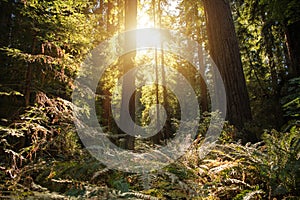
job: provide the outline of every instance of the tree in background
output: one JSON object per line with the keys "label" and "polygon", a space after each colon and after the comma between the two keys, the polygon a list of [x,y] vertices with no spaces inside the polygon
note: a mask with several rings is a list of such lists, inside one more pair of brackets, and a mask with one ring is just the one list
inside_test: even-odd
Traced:
{"label": "tree in background", "polygon": [[237,33],[240,43],[242,60],[250,96],[252,110],[255,123],[261,130],[265,128],[274,128],[281,129],[283,124],[290,120],[292,115],[299,111],[297,108],[298,102],[297,97],[300,93],[294,88],[298,83],[297,79],[293,79],[299,76],[297,70],[299,66],[297,59],[299,60],[299,44],[299,37],[294,37],[299,29],[291,29],[291,27],[296,27],[299,22],[300,17],[299,10],[299,3],[296,1],[287,1],[283,0],[277,1],[237,1],[232,4],[233,12],[236,24]]}
{"label": "tree in background", "polygon": [[[149,199],[184,199],[188,198],[213,199],[278,199],[291,198],[298,199],[300,188],[299,153],[300,149],[299,134],[300,93],[298,33],[300,4],[295,0],[240,0],[230,1],[234,17],[232,21],[228,1],[214,0],[199,1],[183,0],[51,0],[0,0],[0,169],[0,198],[25,199],[35,198],[40,199],[126,199],[130,198]],[[236,124],[239,129],[249,129],[245,122],[252,117],[248,112],[248,103],[234,27],[237,31],[242,62],[251,103],[254,121],[251,133],[261,134],[263,129],[280,129],[284,132],[266,131],[261,138],[263,142],[245,145],[234,141],[234,136],[237,132],[234,126],[226,124],[214,150],[201,159],[201,141],[211,118],[209,113],[202,116],[199,128],[199,135],[184,156],[174,163],[152,173],[142,175],[122,172],[108,168],[97,161],[81,146],[77,136],[72,113],[74,106],[70,101],[70,95],[74,87],[73,82],[82,62],[93,48],[104,40],[121,31],[135,28],[135,23],[143,16],[162,28],[174,29],[197,41],[201,46],[198,53],[209,48],[210,52],[217,64],[227,85],[231,122]],[[119,130],[111,115],[111,104],[120,102],[120,95],[111,99],[111,94],[121,76],[135,66],[144,68],[123,84],[123,95],[126,95],[127,83],[131,85],[146,78],[154,80],[179,82],[167,67],[171,68],[182,74],[195,90],[203,111],[209,111],[210,104],[205,85],[199,75],[212,75],[208,68],[200,68],[206,61],[199,56],[200,73],[186,59],[168,52],[157,51],[156,72],[152,74],[148,73],[154,59],[154,52],[152,48],[143,57],[133,52],[118,59],[108,67],[98,84],[95,101],[96,112],[100,125],[107,127],[107,137],[118,146],[139,153],[151,148],[158,152],[160,148],[156,144],[164,145],[175,136],[180,119],[180,106],[175,94],[167,88],[153,84],[137,88],[129,108],[132,117],[138,124],[147,126],[150,121],[150,107],[157,103],[162,103],[168,113],[168,128],[157,138],[124,137],[123,132]],[[134,47],[136,43],[126,40]],[[253,139],[249,133],[248,141]],[[136,3],[139,8],[136,14]],[[122,118],[123,123],[129,120]],[[262,129],[256,130],[256,125]],[[166,156],[164,152],[160,156]]]}
{"label": "tree in background", "polygon": [[[128,127],[127,119],[124,113],[129,109],[130,114],[133,121],[135,121],[135,92],[131,97],[129,103],[129,105],[126,105],[123,100],[126,99],[125,96],[129,95],[129,91],[128,93],[129,88],[135,85],[135,77],[134,75],[132,76],[127,76],[123,78],[122,89],[122,105],[121,103],[120,122],[122,127],[127,127],[127,130],[131,131],[133,134],[134,130],[134,127]],[[125,0],[125,31],[129,31],[135,29],[137,24],[137,0]],[[124,56],[123,65],[123,74],[127,73],[130,69],[134,68],[134,64],[133,60],[135,56],[135,52],[131,52]],[[125,141],[124,148],[127,149],[133,150],[134,148],[134,137],[129,135],[125,135]],[[129,46],[134,48],[136,43],[135,38],[125,36],[125,46],[129,47]]]}

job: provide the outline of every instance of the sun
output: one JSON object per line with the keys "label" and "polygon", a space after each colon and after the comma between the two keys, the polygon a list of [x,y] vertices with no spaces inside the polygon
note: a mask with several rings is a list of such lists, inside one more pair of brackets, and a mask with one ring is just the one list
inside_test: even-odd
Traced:
{"label": "sun", "polygon": [[[175,17],[179,14],[179,11],[177,7],[179,6],[179,1],[177,0],[170,1],[169,3],[163,6],[165,10],[163,11],[157,9],[160,9],[157,4],[154,9],[153,7],[154,6],[149,4],[149,0],[140,0],[139,3],[139,8],[137,14],[137,29],[146,29],[150,31],[144,32],[139,32],[143,34],[140,34],[136,35],[136,43],[138,47],[140,43],[144,43],[160,48],[164,36],[163,35],[163,31],[159,31],[160,28],[162,28],[160,22],[161,24],[161,19],[159,20],[158,18],[164,18],[166,14],[169,15],[169,14]],[[158,13],[162,14],[160,15],[162,16],[158,16]]]}
{"label": "sun", "polygon": [[137,28],[154,28],[154,24],[153,19],[151,19],[149,15],[145,12],[143,12],[143,10],[138,14],[137,19]]}
{"label": "sun", "polygon": [[137,46],[141,46],[145,45],[150,46],[160,47],[161,39],[160,34],[159,32],[154,30],[154,28],[160,28],[156,26],[151,11],[149,14],[149,10],[151,10],[151,8],[148,4],[144,4],[144,0],[142,0],[140,6],[137,17],[137,29],[145,29],[145,31],[138,31],[138,33],[136,36],[136,42]]}
{"label": "sun", "polygon": [[143,47],[160,48],[161,46],[161,31],[158,29],[148,28],[144,28],[146,29],[142,29],[138,31],[137,30],[136,40],[137,48]]}

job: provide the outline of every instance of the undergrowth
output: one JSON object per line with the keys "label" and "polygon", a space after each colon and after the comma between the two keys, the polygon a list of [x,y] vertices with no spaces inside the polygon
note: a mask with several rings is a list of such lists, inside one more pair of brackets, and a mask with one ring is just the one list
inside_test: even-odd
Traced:
{"label": "undergrowth", "polygon": [[52,99],[43,94],[39,94],[36,106],[26,111],[20,119],[9,125],[1,127],[1,145],[0,186],[0,199],[149,199],[185,199],[222,200],[230,199],[237,200],[264,199],[270,200],[277,199],[300,199],[300,126],[296,120],[283,133],[275,130],[264,131],[261,142],[243,144],[232,139],[238,134],[233,126],[226,125],[218,141],[208,154],[203,159],[201,146],[203,139],[200,134],[186,154],[174,163],[162,169],[145,174],[132,174],[109,169],[90,156],[88,152],[82,148],[71,124],[72,117],[69,112],[71,105],[67,102],[60,99]]}

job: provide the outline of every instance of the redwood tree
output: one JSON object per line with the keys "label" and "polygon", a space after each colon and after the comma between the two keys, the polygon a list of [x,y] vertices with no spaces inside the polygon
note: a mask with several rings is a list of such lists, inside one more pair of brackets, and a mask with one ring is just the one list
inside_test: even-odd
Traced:
{"label": "redwood tree", "polygon": [[[131,86],[135,85],[135,78],[132,74],[131,76],[127,76],[123,77],[122,92],[122,99],[120,118],[120,122],[122,127],[127,127],[127,130],[134,131],[134,127],[129,127],[128,120],[124,114],[128,108],[128,106],[123,100],[127,98],[124,97],[130,93],[128,91]],[[137,25],[137,0],[125,0],[125,31],[127,31],[135,29]],[[135,51],[129,53],[123,57],[123,72],[124,74],[134,67],[134,64],[133,59],[135,56]],[[134,150],[134,137],[129,135],[128,134],[125,138],[125,144],[122,146],[126,149]],[[131,98],[129,104],[129,112],[134,122],[135,120],[135,93],[134,93]],[[131,35],[128,38],[126,35],[125,41],[125,45],[134,47],[135,46],[135,42]]]}
{"label": "redwood tree", "polygon": [[251,112],[248,94],[247,92],[245,80],[241,62],[241,57],[239,51],[238,41],[236,36],[235,29],[230,8],[229,1],[227,0],[203,0],[206,17],[207,32],[208,36],[210,54],[218,68],[224,81],[227,97],[227,119],[234,125],[239,128],[242,128],[245,122],[251,120]]}

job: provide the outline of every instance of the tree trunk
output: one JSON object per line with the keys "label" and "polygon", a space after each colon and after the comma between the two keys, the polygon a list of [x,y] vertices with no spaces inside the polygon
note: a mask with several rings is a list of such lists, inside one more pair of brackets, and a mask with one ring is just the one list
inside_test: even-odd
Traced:
{"label": "tree trunk", "polygon": [[[159,71],[158,66],[159,68],[158,57],[158,51],[156,47],[154,55],[155,54],[154,58],[155,62],[155,75],[156,83],[155,92],[156,102],[154,102],[158,105],[156,106],[157,112],[156,118],[157,120],[157,130],[160,125],[159,104],[160,104],[159,99]],[[155,144],[160,144],[163,139],[163,130],[161,130],[153,136],[151,138],[152,143]],[[153,19],[154,23],[154,27],[156,27],[156,17],[157,19],[156,11],[157,13],[156,6],[156,0],[152,0],[151,3],[152,3]],[[160,15],[158,13],[159,21],[159,26],[161,23]],[[160,5],[160,0],[158,3],[158,11],[159,13]]]}
{"label": "tree trunk", "polygon": [[[137,22],[137,0],[125,0],[125,31],[132,30],[136,28]],[[124,114],[128,109],[128,105],[127,105],[122,101],[124,100],[126,95],[128,95],[128,91],[131,86],[135,85],[135,79],[134,75],[132,76],[127,76],[123,78],[122,91],[122,100],[121,107],[120,120],[121,126],[125,126],[124,127],[128,126],[128,120]],[[133,57],[134,58],[136,53],[134,52],[130,52],[132,53],[129,53],[123,57],[123,74],[124,74],[134,67]],[[135,120],[135,92],[130,99],[129,106],[129,112],[134,122]],[[125,138],[125,142],[124,147],[126,149],[133,150],[134,148],[134,137],[129,135],[128,134]],[[125,39],[125,43],[126,47],[128,45],[135,46],[135,38],[130,38],[126,37]],[[134,127],[128,127],[126,128],[132,132],[134,131]]]}
{"label": "tree trunk", "polygon": [[10,40],[11,23],[12,7],[12,3],[3,1],[1,2],[0,3],[0,47],[7,46],[10,44],[9,38]]}
{"label": "tree trunk", "polygon": [[[102,91],[102,93],[104,97],[102,100],[102,110],[103,108],[102,116],[102,120],[103,126],[105,126],[107,127],[107,131],[110,132],[111,130],[111,94],[109,90],[109,88],[103,88]],[[111,1],[108,1],[107,4],[106,23],[107,32],[110,34],[113,34],[114,29],[113,28],[111,16],[111,10],[113,6]],[[101,25],[103,25],[105,23],[102,15],[104,14],[104,2],[105,1],[101,0],[99,2],[99,11],[98,11],[102,17],[100,18],[99,23]]]}
{"label": "tree trunk", "polygon": [[114,19],[112,11],[113,7],[113,2],[110,0],[107,3],[107,15],[106,22],[107,30],[111,31],[108,33],[112,33],[114,30],[114,23],[113,25]]}
{"label": "tree trunk", "polygon": [[227,98],[227,119],[238,128],[242,128],[245,122],[252,120],[248,93],[247,92],[244,74],[243,72],[239,50],[238,41],[236,35],[232,17],[229,2],[228,0],[203,0],[206,15],[207,31],[209,44],[210,54],[218,68],[224,81]]}
{"label": "tree trunk", "polygon": [[105,126],[108,128],[106,129],[109,133],[110,132],[112,127],[111,122],[111,95],[109,91],[109,89],[103,89],[103,91],[102,92],[104,97],[102,101],[102,107],[103,111],[102,116],[103,121],[102,119],[103,126]]}
{"label": "tree trunk", "polygon": [[[25,82],[25,89],[24,93],[25,99],[25,105],[26,107],[30,105],[31,101],[32,86],[33,72],[33,67],[34,63],[27,63],[26,79]],[[32,44],[32,54],[36,53],[35,52],[36,44],[36,36],[34,36]]]}
{"label": "tree trunk", "polygon": [[199,79],[200,89],[200,101],[201,111],[202,113],[208,111],[209,111],[208,91],[206,83],[204,79],[205,73],[205,67],[203,58],[203,54],[202,47],[198,47],[198,55],[200,66],[200,75]]}
{"label": "tree trunk", "polygon": [[299,39],[300,33],[300,20],[298,21],[293,23],[287,26],[285,31],[287,43],[289,60],[290,60],[291,63],[289,67],[289,76],[290,78],[299,77],[300,75],[300,37]]}

